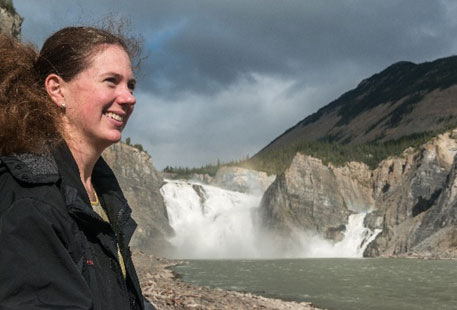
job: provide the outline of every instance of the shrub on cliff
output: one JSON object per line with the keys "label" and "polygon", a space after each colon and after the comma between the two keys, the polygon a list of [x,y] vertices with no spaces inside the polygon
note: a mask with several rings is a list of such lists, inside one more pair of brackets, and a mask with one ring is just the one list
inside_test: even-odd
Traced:
{"label": "shrub on cliff", "polygon": [[0,7],[6,9],[6,11],[13,15],[16,14],[16,10],[12,2],[12,0],[0,0]]}

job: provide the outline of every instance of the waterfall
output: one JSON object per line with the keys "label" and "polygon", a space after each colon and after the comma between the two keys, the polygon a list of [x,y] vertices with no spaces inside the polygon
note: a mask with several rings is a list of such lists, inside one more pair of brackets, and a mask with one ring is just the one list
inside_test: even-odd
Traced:
{"label": "waterfall", "polygon": [[367,244],[375,238],[379,231],[372,231],[363,226],[364,213],[350,215],[344,239],[337,243],[325,239],[314,233],[298,233],[295,237],[298,244],[298,250],[285,251],[273,248],[265,248],[265,240],[259,242],[262,238],[257,232],[252,221],[261,200],[261,195],[249,194],[231,191],[208,185],[183,181],[167,180],[161,191],[167,208],[170,224],[174,229],[176,234],[170,241],[177,250],[176,258],[205,258],[272,258],[327,257],[361,257]]}
{"label": "waterfall", "polygon": [[170,224],[174,229],[177,235],[169,241],[178,249],[178,256],[188,258],[225,258],[256,257],[255,248],[254,231],[251,213],[259,205],[261,197],[222,189],[218,187],[180,181],[168,181],[161,190],[167,208]]}
{"label": "waterfall", "polygon": [[294,254],[302,257],[350,257],[354,258],[363,256],[363,253],[368,244],[375,239],[375,237],[381,232],[380,228],[373,231],[363,225],[366,213],[358,213],[349,216],[344,237],[340,242],[334,242],[323,238],[319,235],[311,233],[307,234],[299,234],[296,237],[300,244],[298,253]]}

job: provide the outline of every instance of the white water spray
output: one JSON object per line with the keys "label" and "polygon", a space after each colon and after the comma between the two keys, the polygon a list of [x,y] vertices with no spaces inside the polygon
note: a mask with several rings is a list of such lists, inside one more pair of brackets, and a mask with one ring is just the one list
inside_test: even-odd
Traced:
{"label": "white water spray", "polygon": [[355,214],[350,216],[344,239],[336,243],[325,239],[314,233],[299,233],[295,236],[297,247],[293,250],[287,251],[275,249],[273,245],[265,242],[264,236],[258,235],[253,223],[253,218],[261,200],[261,195],[253,195],[225,190],[217,187],[182,181],[174,181],[168,180],[161,190],[165,201],[171,225],[177,234],[170,241],[177,250],[176,257],[183,258],[255,258],[316,257],[361,257],[367,244],[376,237],[379,231],[373,232],[362,225],[365,214]]}
{"label": "white water spray", "polygon": [[225,258],[256,257],[253,245],[255,243],[251,212],[258,207],[261,197],[237,192],[228,191],[217,187],[179,181],[169,181],[161,190],[163,196],[164,196],[170,222],[176,233],[175,237],[170,240],[178,250],[178,256],[189,258]]}
{"label": "white water spray", "polygon": [[372,231],[363,224],[366,213],[360,213],[358,214],[353,214],[349,216],[343,240],[335,243],[330,240],[325,239],[318,235],[312,233],[308,234],[297,234],[296,237],[300,245],[300,251],[295,251],[295,255],[302,257],[362,257],[366,246],[382,231],[379,229]]}

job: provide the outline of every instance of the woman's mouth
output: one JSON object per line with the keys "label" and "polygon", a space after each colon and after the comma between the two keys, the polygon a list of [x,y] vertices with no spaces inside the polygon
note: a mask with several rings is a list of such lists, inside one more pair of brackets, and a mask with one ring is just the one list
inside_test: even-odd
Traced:
{"label": "woman's mouth", "polygon": [[116,114],[112,112],[108,112],[103,114],[108,117],[117,121],[122,122],[124,117],[120,115]]}

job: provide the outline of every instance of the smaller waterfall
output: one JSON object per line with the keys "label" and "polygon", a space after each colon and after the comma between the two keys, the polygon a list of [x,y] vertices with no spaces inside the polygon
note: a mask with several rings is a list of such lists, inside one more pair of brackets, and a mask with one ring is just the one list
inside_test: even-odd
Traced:
{"label": "smaller waterfall", "polygon": [[361,257],[365,248],[376,236],[381,230],[372,231],[363,225],[365,213],[350,215],[346,229],[344,239],[337,243],[325,239],[315,233],[309,232],[299,232],[294,237],[294,248],[289,250],[279,249],[265,239],[265,235],[258,235],[253,223],[253,218],[261,200],[261,196],[248,194],[226,190],[213,186],[187,182],[166,180],[167,184],[162,187],[161,191],[165,201],[170,222],[176,233],[170,241],[177,250],[176,257],[181,258],[290,258],[317,257]]}
{"label": "smaller waterfall", "polygon": [[377,229],[373,231],[363,225],[366,213],[350,214],[343,240],[335,243],[330,240],[325,239],[318,235],[314,234],[300,234],[296,236],[299,241],[301,251],[298,252],[297,255],[307,257],[362,257],[364,251],[367,246],[382,230]]}

